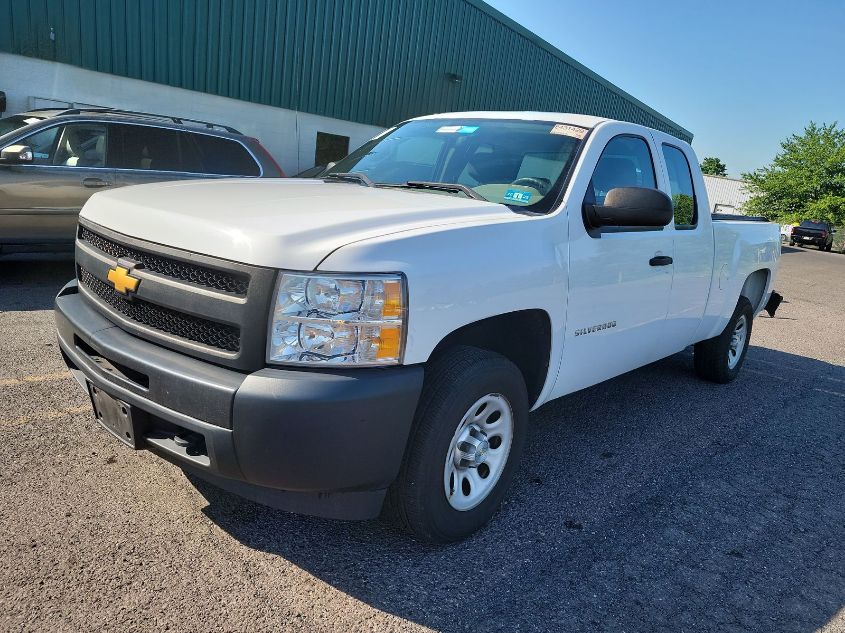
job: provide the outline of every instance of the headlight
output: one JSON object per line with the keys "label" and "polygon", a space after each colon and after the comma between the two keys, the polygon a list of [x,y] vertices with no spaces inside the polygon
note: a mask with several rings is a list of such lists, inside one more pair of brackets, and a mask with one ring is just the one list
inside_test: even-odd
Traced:
{"label": "headlight", "polygon": [[339,275],[282,273],[279,277],[272,311],[267,356],[268,363],[364,365],[386,365],[399,363],[401,359],[406,312],[404,278],[397,275]]}

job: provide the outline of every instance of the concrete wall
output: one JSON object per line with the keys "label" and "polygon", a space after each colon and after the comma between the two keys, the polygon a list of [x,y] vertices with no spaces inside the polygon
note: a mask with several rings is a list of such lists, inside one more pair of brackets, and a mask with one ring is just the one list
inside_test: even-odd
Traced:
{"label": "concrete wall", "polygon": [[745,181],[724,177],[708,175],[704,175],[704,180],[709,200],[711,213],[715,212],[728,213],[743,213],[743,207],[751,196],[747,190]]}
{"label": "concrete wall", "polygon": [[286,174],[292,175],[313,165],[317,131],[349,136],[351,151],[379,133],[382,128],[252,103],[83,69],[73,66],[0,52],[0,90],[7,92],[6,116],[38,107],[73,105],[97,105],[198,119],[229,125],[248,135],[257,137],[279,163]]}

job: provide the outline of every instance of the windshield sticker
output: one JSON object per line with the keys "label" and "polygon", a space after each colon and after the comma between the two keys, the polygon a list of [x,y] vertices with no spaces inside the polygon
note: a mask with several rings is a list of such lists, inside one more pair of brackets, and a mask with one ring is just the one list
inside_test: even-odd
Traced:
{"label": "windshield sticker", "polygon": [[550,134],[563,135],[579,139],[583,139],[588,130],[578,126],[563,124],[557,124],[550,130]]}
{"label": "windshield sticker", "polygon": [[47,159],[50,157],[49,154],[40,152],[34,152],[34,157],[38,159]]}
{"label": "windshield sticker", "polygon": [[24,119],[24,123],[29,124],[33,124],[38,122],[42,120],[42,119],[35,117],[30,117],[32,118],[28,118]]}
{"label": "windshield sticker", "polygon": [[455,133],[464,134],[471,134],[478,130],[479,126],[451,125],[446,126],[442,126],[435,131],[438,133],[447,133],[451,134]]}
{"label": "windshield sticker", "polygon": [[526,203],[530,201],[532,195],[531,192],[517,190],[515,189],[508,189],[504,195],[504,199],[516,202]]}

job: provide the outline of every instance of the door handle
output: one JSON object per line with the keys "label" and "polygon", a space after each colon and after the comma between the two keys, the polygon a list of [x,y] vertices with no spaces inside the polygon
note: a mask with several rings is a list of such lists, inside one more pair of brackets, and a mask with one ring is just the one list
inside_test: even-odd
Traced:
{"label": "door handle", "polygon": [[673,264],[673,258],[669,256],[664,256],[656,256],[650,259],[649,262],[650,266],[665,266]]}
{"label": "door handle", "polygon": [[87,188],[100,188],[110,186],[111,183],[107,181],[97,177],[91,177],[85,178],[82,181],[83,186]]}

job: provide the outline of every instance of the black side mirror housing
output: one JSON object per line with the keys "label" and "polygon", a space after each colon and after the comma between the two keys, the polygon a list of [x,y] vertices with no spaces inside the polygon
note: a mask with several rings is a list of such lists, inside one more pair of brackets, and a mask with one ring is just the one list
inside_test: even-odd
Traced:
{"label": "black side mirror housing", "polygon": [[583,211],[585,219],[590,227],[594,228],[609,227],[641,227],[660,228],[667,225],[671,222],[674,212],[671,198],[663,192],[652,188],[628,187],[620,187],[609,190],[602,205],[585,203]]}

